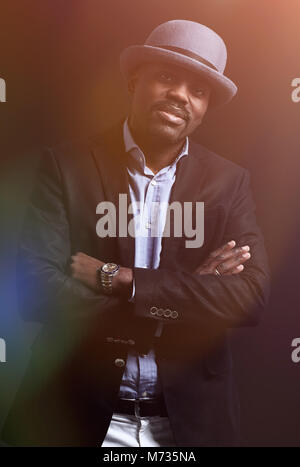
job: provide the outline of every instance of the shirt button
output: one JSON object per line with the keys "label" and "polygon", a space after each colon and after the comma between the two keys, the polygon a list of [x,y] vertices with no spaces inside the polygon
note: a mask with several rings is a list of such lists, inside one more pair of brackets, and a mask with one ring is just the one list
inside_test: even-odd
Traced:
{"label": "shirt button", "polygon": [[150,222],[146,222],[145,226],[148,230],[149,229],[151,228],[151,223]]}
{"label": "shirt button", "polygon": [[115,366],[120,367],[126,366],[125,365],[125,361],[122,359],[117,358],[114,362]]}
{"label": "shirt button", "polygon": [[143,397],[146,397],[147,396],[147,392],[145,390],[142,394]]}
{"label": "shirt button", "polygon": [[155,186],[157,183],[155,180],[152,180],[151,183],[151,185]]}

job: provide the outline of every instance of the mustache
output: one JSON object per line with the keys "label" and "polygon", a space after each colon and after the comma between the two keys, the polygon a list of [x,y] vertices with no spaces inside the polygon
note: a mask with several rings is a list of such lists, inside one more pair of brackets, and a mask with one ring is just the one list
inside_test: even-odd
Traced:
{"label": "mustache", "polygon": [[160,101],[153,106],[153,110],[159,110],[169,112],[184,119],[188,121],[190,117],[189,113],[186,109],[179,105],[168,101]]}

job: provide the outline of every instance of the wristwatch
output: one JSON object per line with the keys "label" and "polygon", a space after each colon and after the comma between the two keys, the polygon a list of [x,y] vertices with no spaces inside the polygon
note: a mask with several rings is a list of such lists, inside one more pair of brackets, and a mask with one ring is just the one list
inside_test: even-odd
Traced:
{"label": "wristwatch", "polygon": [[112,295],[112,280],[115,275],[119,272],[120,266],[114,263],[105,263],[103,266],[97,269],[98,280],[101,291],[108,295]]}

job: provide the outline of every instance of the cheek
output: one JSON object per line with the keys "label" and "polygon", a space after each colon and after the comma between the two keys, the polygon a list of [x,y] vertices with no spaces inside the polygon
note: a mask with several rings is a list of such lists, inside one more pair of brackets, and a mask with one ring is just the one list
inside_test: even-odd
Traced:
{"label": "cheek", "polygon": [[152,85],[150,86],[136,89],[136,93],[134,99],[134,105],[138,112],[142,114],[144,113],[152,107],[154,103],[163,98],[163,90],[158,86]]}
{"label": "cheek", "polygon": [[147,90],[143,89],[138,89],[135,95],[134,103],[137,110],[138,108],[139,113],[145,111],[149,106],[149,102],[151,102],[151,96],[149,92]]}
{"label": "cheek", "polygon": [[193,126],[196,126],[200,124],[206,112],[207,108],[207,103],[205,100],[199,107],[199,104],[196,106],[192,112],[192,122]]}

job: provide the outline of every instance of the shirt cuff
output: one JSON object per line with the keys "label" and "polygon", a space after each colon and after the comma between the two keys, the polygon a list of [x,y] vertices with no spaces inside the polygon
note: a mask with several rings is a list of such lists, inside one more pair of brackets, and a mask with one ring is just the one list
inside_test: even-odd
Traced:
{"label": "shirt cuff", "polygon": [[134,303],[135,299],[135,278],[133,278],[132,289],[132,294],[130,298],[129,297],[128,301]]}
{"label": "shirt cuff", "polygon": [[160,337],[162,333],[163,326],[163,322],[161,320],[158,324],[155,334],[155,337]]}

